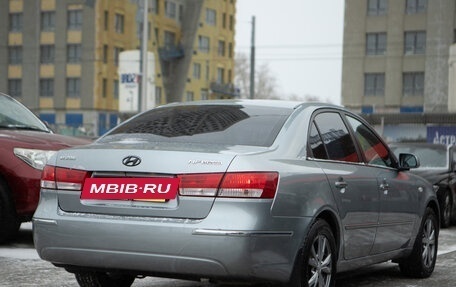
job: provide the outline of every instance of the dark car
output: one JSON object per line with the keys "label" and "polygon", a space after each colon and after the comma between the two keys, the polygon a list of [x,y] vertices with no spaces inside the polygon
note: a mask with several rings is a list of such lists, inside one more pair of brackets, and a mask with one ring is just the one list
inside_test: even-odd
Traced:
{"label": "dark car", "polygon": [[439,201],[441,216],[441,226],[446,227],[456,223],[456,148],[452,145],[423,143],[395,143],[390,145],[392,149],[396,154],[409,152],[414,154],[419,158],[420,164],[419,168],[413,170],[413,173],[420,175],[438,187],[437,196]]}
{"label": "dark car", "polygon": [[49,157],[59,149],[90,143],[87,139],[82,139],[55,134],[27,108],[10,96],[0,93],[0,244],[14,237],[18,230],[21,222],[30,221],[38,205],[41,173]]}
{"label": "dark car", "polygon": [[140,114],[124,122],[90,145],[60,151],[49,160],[43,171],[40,202],[33,219],[34,243],[40,257],[75,274],[80,286],[130,286],[136,277],[157,276],[217,281],[252,281],[285,283],[289,286],[333,286],[337,271],[351,270],[370,264],[394,260],[404,274],[422,278],[431,276],[436,262],[439,227],[438,201],[430,183],[407,170],[418,165],[416,157],[410,154],[401,154],[398,160],[374,130],[360,117],[340,107],[313,103],[249,100],[221,100],[169,104]]}

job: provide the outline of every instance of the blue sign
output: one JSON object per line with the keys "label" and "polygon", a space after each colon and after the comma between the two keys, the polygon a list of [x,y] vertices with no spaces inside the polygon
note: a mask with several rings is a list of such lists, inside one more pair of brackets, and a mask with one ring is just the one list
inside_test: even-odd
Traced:
{"label": "blue sign", "polygon": [[428,126],[427,129],[427,142],[429,143],[433,143],[438,144],[438,143],[451,145],[455,145],[456,143],[456,126]]}
{"label": "blue sign", "polygon": [[137,83],[139,82],[139,78],[137,74],[133,73],[124,73],[126,74],[121,74],[121,83],[124,84],[128,84]]}

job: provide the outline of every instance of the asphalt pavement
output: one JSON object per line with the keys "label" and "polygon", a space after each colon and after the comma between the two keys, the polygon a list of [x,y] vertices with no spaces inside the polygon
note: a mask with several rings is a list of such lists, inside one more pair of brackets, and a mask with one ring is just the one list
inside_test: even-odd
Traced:
{"label": "asphalt pavement", "polygon": [[[456,286],[456,239],[456,227],[441,230],[439,238],[439,253],[435,270],[432,276],[426,279],[414,279],[403,276],[400,272],[397,264],[389,263],[383,263],[359,269],[355,271],[338,274],[336,282],[336,287],[389,287],[393,286],[402,287],[426,287],[430,286],[449,287]],[[24,224],[21,230],[19,238],[12,244],[0,247],[0,287],[33,287],[37,286],[56,287],[79,287],[73,275],[60,268],[55,267],[51,264],[39,258],[33,246],[31,224]],[[134,287],[207,287],[220,286],[204,282],[197,282],[146,277],[148,278],[135,280]]]}

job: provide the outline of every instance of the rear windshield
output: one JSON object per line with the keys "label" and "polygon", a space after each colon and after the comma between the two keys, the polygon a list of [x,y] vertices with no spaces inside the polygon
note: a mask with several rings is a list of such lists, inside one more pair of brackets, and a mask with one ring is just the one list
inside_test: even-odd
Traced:
{"label": "rear windshield", "polygon": [[142,139],[147,134],[147,140],[151,142],[192,143],[229,145],[268,146],[272,144],[287,118],[291,113],[293,109],[257,107],[237,105],[190,105],[188,106],[178,106],[153,109],[118,126],[99,141],[103,142],[119,140],[130,137],[134,134],[140,134]]}

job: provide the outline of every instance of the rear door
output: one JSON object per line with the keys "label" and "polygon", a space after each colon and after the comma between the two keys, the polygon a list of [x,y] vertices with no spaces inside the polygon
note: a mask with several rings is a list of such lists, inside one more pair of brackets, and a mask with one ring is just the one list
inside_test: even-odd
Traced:
{"label": "rear door", "polygon": [[408,173],[397,170],[395,160],[387,147],[373,131],[366,125],[357,119],[347,115],[347,120],[352,128],[367,166],[376,177],[376,181],[379,192],[380,204],[380,209],[377,232],[372,253],[375,254],[386,252],[398,249],[406,245],[411,238],[414,225],[418,217],[419,202],[420,190],[414,178],[410,177]]}
{"label": "rear door", "polygon": [[314,117],[311,127],[309,142],[312,156],[324,171],[327,177],[336,201],[342,225],[344,259],[351,259],[366,256],[370,254],[375,239],[379,212],[379,194],[375,174],[362,163],[353,140],[339,113],[327,111],[320,113]]}

